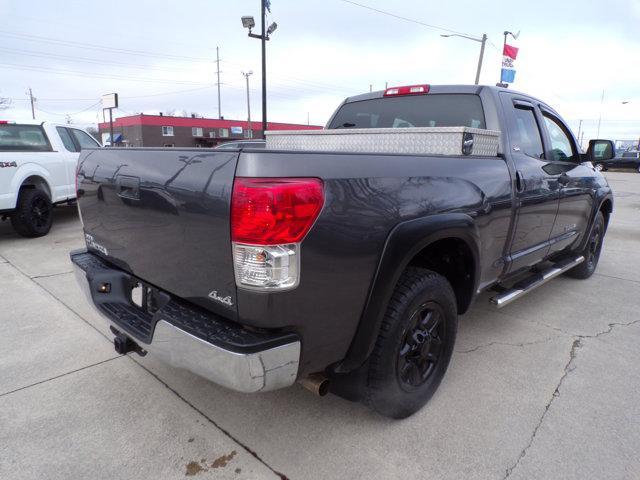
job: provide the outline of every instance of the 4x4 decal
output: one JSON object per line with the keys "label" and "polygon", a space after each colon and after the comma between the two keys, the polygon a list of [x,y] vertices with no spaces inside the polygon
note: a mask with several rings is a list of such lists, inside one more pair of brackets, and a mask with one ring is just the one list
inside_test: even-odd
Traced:
{"label": "4x4 decal", "polygon": [[0,162],[0,168],[13,167],[17,167],[17,163],[14,161],[10,162]]}

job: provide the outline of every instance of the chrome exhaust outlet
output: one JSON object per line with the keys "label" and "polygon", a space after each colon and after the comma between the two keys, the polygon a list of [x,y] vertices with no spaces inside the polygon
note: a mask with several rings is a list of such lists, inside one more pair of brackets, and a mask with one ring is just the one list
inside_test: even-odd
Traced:
{"label": "chrome exhaust outlet", "polygon": [[326,395],[329,391],[329,380],[324,374],[320,373],[314,373],[298,381],[303,387],[315,394],[322,397]]}

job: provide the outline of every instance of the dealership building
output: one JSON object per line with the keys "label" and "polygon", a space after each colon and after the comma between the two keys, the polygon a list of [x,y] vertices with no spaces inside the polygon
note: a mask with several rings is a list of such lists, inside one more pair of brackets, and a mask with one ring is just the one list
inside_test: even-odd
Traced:
{"label": "dealership building", "polygon": [[[232,140],[255,138],[262,138],[262,122],[251,122],[251,126],[247,121],[190,117],[139,114],[130,116],[120,117],[113,121],[114,144],[118,146],[141,147],[212,147],[224,142]],[[268,122],[268,130],[291,130],[318,129],[323,128],[318,126],[287,123]],[[110,145],[110,126],[107,122],[99,124],[99,132],[103,145]]]}

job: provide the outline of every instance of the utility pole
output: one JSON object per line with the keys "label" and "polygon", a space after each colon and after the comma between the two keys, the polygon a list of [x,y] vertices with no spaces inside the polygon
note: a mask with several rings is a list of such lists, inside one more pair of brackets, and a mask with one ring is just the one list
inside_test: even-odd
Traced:
{"label": "utility pole", "polygon": [[599,116],[597,129],[597,133],[596,138],[599,139],[600,135],[600,129],[601,125],[602,113],[603,104],[604,100],[605,90],[603,89],[601,98],[600,111]]}
{"label": "utility pole", "polygon": [[242,75],[245,76],[246,82],[247,103],[248,121],[249,138],[253,138],[252,126],[251,121],[250,100],[249,77],[249,76],[253,74],[253,71],[249,71],[247,72],[242,72]]}
{"label": "utility pole", "polygon": [[32,119],[36,120],[35,119],[35,111],[34,102],[35,100],[33,96],[31,87],[29,87],[28,92],[30,99],[31,108],[32,114]]}
{"label": "utility pole", "polygon": [[221,86],[220,81],[220,63],[219,52],[219,48],[217,45],[216,49],[217,79],[217,85],[218,107],[218,118],[220,119],[222,118],[221,113],[221,94],[220,90]]}
{"label": "utility pole", "polygon": [[577,137],[580,142],[580,140],[581,129],[583,121],[581,118],[579,121],[579,125]]}

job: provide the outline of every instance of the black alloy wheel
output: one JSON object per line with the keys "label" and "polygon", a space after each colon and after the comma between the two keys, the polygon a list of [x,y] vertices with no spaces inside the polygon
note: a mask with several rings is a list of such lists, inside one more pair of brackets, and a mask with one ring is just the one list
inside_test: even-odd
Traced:
{"label": "black alloy wheel", "polygon": [[567,276],[579,279],[586,279],[595,273],[601,252],[606,231],[606,227],[603,214],[602,212],[597,212],[589,238],[585,247],[581,254],[586,259],[581,263],[565,273]]}
{"label": "black alloy wheel", "polygon": [[399,349],[397,363],[397,373],[401,388],[407,391],[412,391],[426,382],[436,369],[437,364],[441,359],[446,332],[443,327],[443,322],[444,315],[440,306],[433,302],[426,302],[414,310],[409,322],[409,326]]}
{"label": "black alloy wheel", "polygon": [[367,364],[364,402],[380,414],[393,418],[406,418],[424,406],[436,391],[444,376],[453,352],[457,328],[457,308],[456,297],[448,280],[438,273],[422,268],[410,267],[400,276],[386,310],[375,345]]}
{"label": "black alloy wheel", "polygon": [[31,213],[31,220],[33,224],[36,228],[41,229],[49,224],[52,213],[52,207],[50,203],[42,196],[38,196],[32,200],[30,215]]}
{"label": "black alloy wheel", "polygon": [[25,237],[39,237],[47,234],[50,230],[53,220],[53,206],[47,193],[37,188],[21,188],[15,212],[11,216],[11,221],[12,225],[18,234]]}

